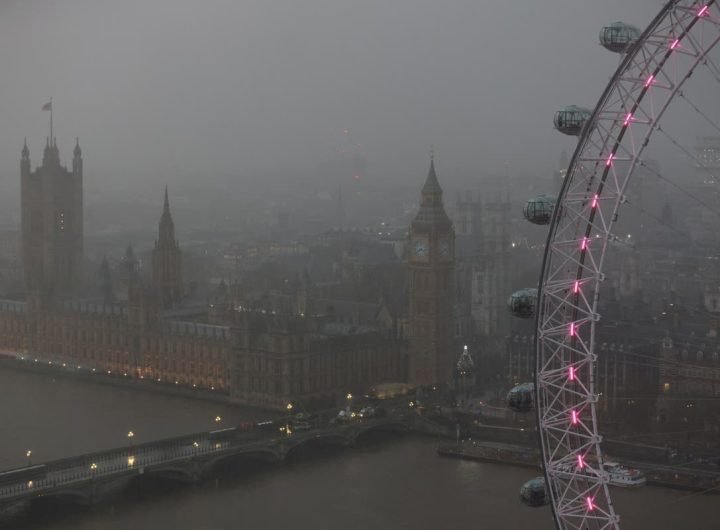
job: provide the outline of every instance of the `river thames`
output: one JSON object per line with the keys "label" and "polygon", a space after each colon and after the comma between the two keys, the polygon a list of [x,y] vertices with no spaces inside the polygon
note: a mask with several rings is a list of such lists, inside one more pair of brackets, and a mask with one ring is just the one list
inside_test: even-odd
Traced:
{"label": "river thames", "polygon": [[[386,435],[351,448],[309,452],[280,465],[251,463],[228,469],[192,485],[147,481],[134,481],[126,491],[91,508],[37,501],[27,514],[4,522],[6,528],[61,530],[115,530],[126,529],[219,530],[243,528],[254,530],[297,529],[330,530],[406,529],[419,530],[479,528],[488,529],[549,530],[553,529],[549,508],[527,508],[517,498],[521,484],[539,473],[529,469],[443,458],[434,454],[438,441],[427,437]],[[5,469],[26,464],[26,450],[32,450],[33,463],[127,444],[127,433],[132,429],[138,442],[215,428],[218,415],[223,426],[266,417],[264,413],[220,404],[124,388],[11,371],[0,372],[0,426],[0,467]],[[720,530],[720,497],[645,486],[637,490],[613,490],[616,508],[621,515],[623,529],[654,530]]]}

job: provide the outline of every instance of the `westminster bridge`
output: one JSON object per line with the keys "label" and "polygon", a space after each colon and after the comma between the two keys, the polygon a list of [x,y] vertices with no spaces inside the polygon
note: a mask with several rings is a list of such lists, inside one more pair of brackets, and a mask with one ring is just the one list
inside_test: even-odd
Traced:
{"label": "westminster bridge", "polygon": [[282,422],[269,424],[270,429],[257,425],[247,431],[237,427],[204,432],[67,458],[0,472],[0,507],[6,507],[40,497],[63,499],[83,504],[91,504],[100,500],[106,494],[126,487],[133,478],[142,475],[183,482],[193,482],[233,459],[249,458],[272,462],[281,462],[296,449],[309,445],[352,446],[359,437],[374,431],[419,431],[445,435],[446,429],[415,414],[356,420],[337,424],[328,424],[302,431],[287,429]]}

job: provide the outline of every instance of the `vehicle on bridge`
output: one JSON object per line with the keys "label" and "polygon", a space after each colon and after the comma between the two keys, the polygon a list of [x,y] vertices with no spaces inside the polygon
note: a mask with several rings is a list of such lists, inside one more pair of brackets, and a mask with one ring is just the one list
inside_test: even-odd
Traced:
{"label": "vehicle on bridge", "polygon": [[211,431],[209,433],[209,439],[214,442],[218,441],[222,441],[232,439],[237,435],[237,428],[232,427]]}
{"label": "vehicle on bridge", "polygon": [[290,422],[290,427],[294,430],[302,431],[303,430],[309,430],[313,427],[312,426],[309,422],[298,420],[297,419]]}
{"label": "vehicle on bridge", "polygon": [[2,472],[0,472],[0,485],[11,484],[21,482],[29,482],[45,478],[46,474],[46,468],[45,464],[39,464],[10,470]]}
{"label": "vehicle on bridge", "polygon": [[270,420],[260,421],[255,424],[255,429],[260,432],[266,433],[277,434],[280,428],[280,424],[279,424],[274,421]]}

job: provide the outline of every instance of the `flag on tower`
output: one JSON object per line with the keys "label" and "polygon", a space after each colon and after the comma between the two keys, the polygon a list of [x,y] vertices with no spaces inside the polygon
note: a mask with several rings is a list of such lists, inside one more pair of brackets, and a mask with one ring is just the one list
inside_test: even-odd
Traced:
{"label": "flag on tower", "polygon": [[52,111],[52,101],[49,101],[49,102],[43,105],[42,110],[45,111]]}

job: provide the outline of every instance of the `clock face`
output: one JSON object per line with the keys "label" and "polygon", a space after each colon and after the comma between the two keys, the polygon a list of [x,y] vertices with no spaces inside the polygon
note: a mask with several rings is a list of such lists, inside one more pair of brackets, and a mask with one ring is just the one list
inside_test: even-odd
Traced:
{"label": "clock face", "polygon": [[443,239],[440,243],[440,252],[443,257],[448,257],[450,253],[450,244],[448,240],[447,239]]}
{"label": "clock face", "polygon": [[416,256],[422,257],[427,255],[427,250],[428,250],[426,241],[420,240],[416,240],[414,246],[414,252]]}

